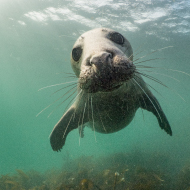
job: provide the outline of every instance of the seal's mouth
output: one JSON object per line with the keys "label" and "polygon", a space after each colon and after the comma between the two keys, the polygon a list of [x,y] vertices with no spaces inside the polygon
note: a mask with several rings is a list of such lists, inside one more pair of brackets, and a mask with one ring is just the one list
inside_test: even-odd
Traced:
{"label": "seal's mouth", "polygon": [[108,91],[113,91],[119,88],[120,88],[121,85],[118,85],[114,86],[112,88],[108,89],[105,90],[107,91],[110,92]]}
{"label": "seal's mouth", "polygon": [[[120,85],[116,85],[111,87],[95,86],[92,86],[88,88],[81,88],[82,89],[88,93],[92,93],[103,92],[112,92],[118,89],[123,85],[121,83]],[[81,85],[79,86],[81,87]]]}
{"label": "seal's mouth", "polygon": [[105,68],[107,69],[102,71],[96,72],[91,68],[87,70],[86,70],[82,76],[85,76],[79,78],[79,84],[80,88],[88,93],[105,92],[111,92],[120,88],[123,84],[124,83],[128,82],[129,80],[133,78],[135,72],[135,68],[134,66],[128,67],[130,66],[127,67],[123,65],[117,65],[117,66],[110,68]]}

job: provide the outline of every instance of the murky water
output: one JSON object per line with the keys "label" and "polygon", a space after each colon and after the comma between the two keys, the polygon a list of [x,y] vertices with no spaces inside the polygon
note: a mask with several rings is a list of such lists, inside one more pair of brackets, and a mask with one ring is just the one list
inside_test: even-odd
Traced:
{"label": "murky water", "polygon": [[[190,95],[190,76],[182,72],[190,73],[190,2],[186,0],[181,1],[173,0],[164,1],[148,0],[126,1],[122,0],[114,1],[110,0],[98,1],[83,0],[69,1],[35,1],[27,2],[23,0],[11,1],[0,0],[0,7],[0,106],[0,140],[1,144],[0,149],[0,174],[14,173],[17,168],[24,171],[35,170],[41,172],[54,168],[62,168],[65,161],[78,159],[82,156],[91,156],[95,159],[103,156],[107,159],[117,153],[132,154],[133,150],[143,152],[143,154],[152,156],[156,153],[168,156],[174,160],[173,167],[179,167],[186,164],[190,157],[189,145],[190,141]],[[57,101],[37,117],[38,113],[65,93],[67,89],[52,94],[63,86],[56,86],[39,91],[41,87],[72,81],[64,72],[72,73],[70,62],[70,53],[75,40],[84,32],[96,27],[104,27],[111,28],[120,32],[130,41],[137,58],[147,55],[141,61],[160,58],[152,61],[143,62],[143,65],[157,67],[146,73],[151,75],[162,81],[167,87],[145,78],[146,82],[153,86],[160,94],[153,90],[152,91],[159,101],[171,125],[173,132],[172,138],[160,129],[156,119],[152,114],[145,111],[138,110],[132,123],[127,127],[119,132],[107,135],[96,133],[96,142],[93,131],[85,127],[84,138],[79,142],[79,135],[77,130],[71,132],[62,151],[58,153],[52,151],[48,138],[52,129],[64,112],[69,100],[61,104],[62,100]],[[150,52],[169,46],[173,46],[151,54]],[[48,117],[52,111],[54,112]]]}

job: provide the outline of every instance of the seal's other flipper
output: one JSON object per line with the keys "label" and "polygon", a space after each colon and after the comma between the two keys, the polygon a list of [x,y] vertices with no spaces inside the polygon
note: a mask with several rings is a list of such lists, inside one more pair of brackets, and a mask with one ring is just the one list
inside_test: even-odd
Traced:
{"label": "seal's other flipper", "polygon": [[55,126],[53,129],[53,130],[50,135],[50,142],[53,150],[56,151],[60,151],[64,144],[67,136],[70,131],[77,128],[76,122],[74,123],[75,110],[72,106],[62,117],[59,121]]}
{"label": "seal's other flipper", "polygon": [[165,130],[168,134],[172,136],[172,131],[169,123],[160,105],[158,101],[154,96],[153,94],[148,93],[147,95],[145,94],[143,95],[141,100],[140,103],[141,103],[140,107],[146,110],[151,112],[156,116],[160,127]]}

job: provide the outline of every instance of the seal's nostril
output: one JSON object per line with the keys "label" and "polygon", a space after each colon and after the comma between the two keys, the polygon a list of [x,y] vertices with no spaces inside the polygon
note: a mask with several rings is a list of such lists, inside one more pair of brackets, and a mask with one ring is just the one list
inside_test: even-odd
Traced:
{"label": "seal's nostril", "polygon": [[113,54],[109,52],[108,54],[107,52],[106,58],[106,62],[109,63],[110,63],[110,62],[113,58]]}
{"label": "seal's nostril", "polygon": [[91,66],[92,64],[90,59],[88,59],[86,63],[87,66]]}
{"label": "seal's nostril", "polygon": [[110,52],[108,56],[110,56],[108,57],[112,59],[113,58],[113,54],[111,53]]}

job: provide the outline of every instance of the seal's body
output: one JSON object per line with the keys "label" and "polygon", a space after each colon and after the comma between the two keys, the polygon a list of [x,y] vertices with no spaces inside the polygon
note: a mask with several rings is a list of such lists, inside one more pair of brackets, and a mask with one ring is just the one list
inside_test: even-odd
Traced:
{"label": "seal's body", "polygon": [[133,53],[132,48],[128,40],[121,35],[121,34],[110,29],[98,28],[84,33],[75,43],[72,51],[71,62],[72,67],[78,79],[78,94],[75,102],[63,116],[54,128],[50,136],[51,147],[56,151],[60,150],[65,143],[66,138],[69,132],[74,129],[79,128],[79,132],[82,137],[83,133],[83,127],[87,126],[100,133],[112,133],[122,129],[128,125],[132,120],[138,108],[143,108],[153,113],[156,117],[161,128],[165,130],[168,134],[172,135],[172,131],[165,115],[158,101],[153,95],[140,75],[136,70],[136,68],[133,62]]}

